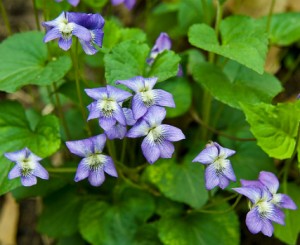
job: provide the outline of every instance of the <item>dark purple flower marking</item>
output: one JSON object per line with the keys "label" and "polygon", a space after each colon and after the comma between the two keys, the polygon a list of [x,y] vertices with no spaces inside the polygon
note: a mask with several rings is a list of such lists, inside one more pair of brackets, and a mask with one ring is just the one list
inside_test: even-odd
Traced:
{"label": "dark purple flower marking", "polygon": [[153,88],[157,81],[157,77],[149,78],[145,78],[138,76],[127,80],[120,80],[116,81],[116,84],[122,84],[126,86],[130,89],[134,91],[135,93],[132,100],[132,109],[134,117],[137,120],[146,114],[149,108],[155,105],[158,106],[175,107],[174,100],[172,94],[161,89],[153,89]]}
{"label": "dark purple flower marking", "polygon": [[142,148],[143,154],[149,163],[153,163],[159,159],[157,158],[171,158],[174,151],[174,147],[171,142],[179,141],[180,140],[185,139],[185,137],[181,130],[173,126],[161,124],[162,120],[166,117],[166,109],[158,106],[153,106],[148,110],[147,114],[134,125],[127,133],[127,137],[134,138],[146,136],[142,143]]}
{"label": "dark purple flower marking", "polygon": [[136,2],[136,0],[111,0],[112,5],[119,5],[123,3],[128,10],[132,10],[132,9],[134,6]]}
{"label": "dark purple flower marking", "polygon": [[[75,7],[79,4],[80,0],[68,0],[69,4],[70,4]],[[62,0],[54,0],[57,2],[62,2]]]}
{"label": "dark purple flower marking", "polygon": [[207,144],[205,149],[199,153],[199,155],[192,162],[199,162],[205,165],[208,165],[205,171],[205,181],[206,189],[209,190],[213,189],[216,185],[223,189],[229,185],[230,181],[236,181],[236,178],[230,162],[227,158],[235,154],[235,151],[221,146],[217,142],[212,142]]}
{"label": "dark purple flower marking", "polygon": [[9,173],[8,178],[11,179],[19,177],[21,177],[21,182],[23,186],[31,186],[36,184],[37,182],[37,177],[44,179],[49,179],[49,175],[45,168],[38,162],[43,159],[39,157],[33,153],[27,148],[24,148],[24,149],[14,152],[5,153],[4,156],[11,161],[16,163],[16,164]]}
{"label": "dark purple flower marking", "polygon": [[118,175],[113,162],[112,158],[106,155],[102,154],[103,149],[106,141],[106,136],[103,134],[96,136],[86,139],[74,141],[70,141],[66,142],[67,146],[72,153],[79,156],[84,158],[79,163],[75,178],[75,182],[81,181],[87,177],[91,185],[95,186],[99,186],[105,181],[105,176],[104,172],[116,178]]}

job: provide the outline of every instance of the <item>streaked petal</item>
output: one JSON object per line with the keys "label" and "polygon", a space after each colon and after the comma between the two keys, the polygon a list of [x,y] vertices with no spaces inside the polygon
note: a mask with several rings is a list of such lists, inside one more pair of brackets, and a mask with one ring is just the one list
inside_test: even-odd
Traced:
{"label": "streaked petal", "polygon": [[270,203],[269,202],[270,206],[270,210],[272,210],[268,213],[267,218],[276,223],[283,225],[285,225],[284,218],[285,220],[285,215],[282,210],[275,206],[274,204]]}
{"label": "streaked petal", "polygon": [[107,156],[105,156],[104,164],[104,168],[103,168],[105,172],[111,176],[116,177],[118,177],[118,175],[112,159],[111,157]]}
{"label": "streaked petal", "polygon": [[4,153],[4,156],[8,159],[13,162],[17,162],[22,160],[26,158],[27,154],[27,149],[25,148],[23,149],[18,151],[12,152],[10,152]]}
{"label": "streaked petal", "polygon": [[160,150],[160,157],[163,158],[171,158],[173,153],[174,153],[175,147],[174,149],[174,145],[170,142],[168,141],[164,141],[158,144],[158,146]]}
{"label": "streaked petal", "polygon": [[214,188],[215,186],[219,185],[219,178],[216,172],[216,170],[213,165],[210,165],[206,168],[205,173],[205,185],[207,190],[210,190]]}
{"label": "streaked petal", "polygon": [[116,84],[120,84],[124,85],[135,92],[139,92],[140,90],[144,88],[144,78],[140,76],[135,77],[128,80],[118,80],[114,83]]}
{"label": "streaked petal", "polygon": [[68,0],[68,1],[72,6],[76,7],[79,3],[80,0]]}
{"label": "streaked petal", "polygon": [[8,175],[8,179],[13,179],[21,176],[21,170],[19,166],[17,165],[15,165],[10,171]]}
{"label": "streaked petal", "polygon": [[269,190],[272,194],[276,193],[278,189],[279,185],[279,182],[277,178],[273,173],[264,171],[261,171],[259,175],[259,181],[261,181]]}
{"label": "streaked petal", "polygon": [[232,181],[236,181],[236,177],[233,170],[232,166],[229,160],[225,159],[223,161],[224,170],[223,168],[222,172],[228,179]]}
{"label": "streaked petal", "polygon": [[171,40],[168,35],[167,33],[163,32],[162,32],[156,40],[155,44],[153,48],[153,49],[158,51],[160,53],[165,50],[170,50],[172,45]]}
{"label": "streaked petal", "polygon": [[124,126],[118,123],[116,123],[116,124],[109,129],[110,130],[105,130],[105,133],[110,140],[115,139],[123,139],[125,136],[127,132],[127,130],[126,126]]}
{"label": "streaked petal", "polygon": [[132,96],[132,94],[124,90],[108,85],[107,86],[107,90],[109,97],[114,99],[114,100],[118,102],[122,102]]}
{"label": "streaked petal", "polygon": [[114,112],[113,113],[113,117],[121,124],[125,126],[126,124],[126,119],[122,109],[120,105],[117,104]]}
{"label": "streaked petal", "polygon": [[25,177],[23,176],[21,176],[21,182],[23,186],[31,186],[36,184],[37,183],[37,179],[34,175],[30,175]]}
{"label": "streaked petal", "polygon": [[297,209],[297,207],[293,200],[287,195],[285,194],[275,194],[274,193],[272,202],[276,205],[277,205],[281,208],[283,208],[295,210]]}
{"label": "streaked petal", "polygon": [[143,78],[144,83],[144,87],[148,89],[146,90],[151,90],[154,86],[156,83],[158,79],[157,77],[152,77],[150,78]]}
{"label": "streaked petal", "polygon": [[162,134],[165,139],[172,142],[177,141],[184,139],[186,138],[180,129],[170,125],[163,124],[159,126],[162,128]]}
{"label": "streaked petal", "polygon": [[148,124],[144,121],[140,121],[135,125],[127,132],[126,136],[130,138],[135,138],[144,136],[148,134],[150,128]]}
{"label": "streaked petal", "polygon": [[104,182],[105,178],[105,177],[103,169],[100,169],[96,171],[91,171],[89,176],[88,179],[91,185],[94,186],[99,186]]}
{"label": "streaked petal", "polygon": [[263,222],[262,228],[261,230],[263,234],[269,237],[271,237],[273,233],[274,229],[274,228],[271,221],[267,219],[264,219]]}
{"label": "streaked petal", "polygon": [[143,118],[143,120],[147,121],[151,127],[153,126],[157,126],[161,124],[161,123],[164,119],[166,115],[166,109],[162,107],[158,106],[153,106],[149,108],[148,111]]}
{"label": "streaked petal", "polygon": [[90,31],[86,28],[75,23],[73,23],[74,25],[72,33],[73,35],[78,37],[80,39],[84,41],[89,42],[93,39],[92,38]]}
{"label": "streaked petal", "polygon": [[91,141],[93,146],[93,153],[101,153],[105,145],[106,141],[106,136],[103,134],[99,134],[101,135],[94,136],[88,139],[92,140]]}
{"label": "streaked petal", "polygon": [[260,181],[256,180],[245,180],[241,179],[240,181],[243,187],[251,187],[251,186],[259,188],[264,188],[264,186]]}
{"label": "streaked petal", "polygon": [[222,175],[217,176],[219,177],[219,187],[222,189],[224,189],[229,185],[230,181],[227,177],[223,175]]}
{"label": "streaked petal", "polygon": [[40,163],[36,162],[36,164],[35,168],[33,172],[33,176],[34,175],[42,179],[47,179],[45,180],[49,179],[49,175],[47,171]]}
{"label": "streaked petal", "polygon": [[122,108],[124,115],[126,119],[126,124],[131,126],[135,124],[137,120],[134,119],[132,110],[127,108]]}
{"label": "streaked petal", "polygon": [[59,23],[68,21],[66,17],[66,12],[62,12],[56,19],[50,21],[44,22],[42,22],[42,25],[48,30],[54,27],[58,27],[58,25]]}
{"label": "streaked petal", "polygon": [[262,195],[262,190],[258,188],[254,187],[239,187],[237,188],[232,188],[232,189],[240,194],[241,194],[245,196],[250,199],[251,202],[255,204],[256,203],[261,199]]}
{"label": "streaked petal", "polygon": [[92,98],[96,100],[107,98],[107,88],[105,87],[99,87],[101,88],[85,89],[84,89],[87,95]]}
{"label": "streaked petal", "polygon": [[112,117],[100,117],[99,122],[100,127],[105,130],[108,130],[112,128],[116,123],[116,119]]}
{"label": "streaked petal", "polygon": [[82,139],[84,140],[71,141],[67,141],[66,144],[68,148],[72,153],[81,157],[85,157],[89,154],[93,153],[93,145],[91,140],[89,139]]}
{"label": "streaked petal", "polygon": [[104,31],[103,33],[102,29],[96,29],[92,31],[93,43],[94,43],[101,48],[103,43]]}
{"label": "streaked petal", "polygon": [[91,42],[84,41],[80,39],[79,40],[84,51],[87,55],[93,55],[99,51],[93,46]]}
{"label": "streaked petal", "polygon": [[155,105],[162,106],[170,107],[174,108],[175,107],[175,103],[172,94],[166,91],[159,89],[153,89],[153,90]]}
{"label": "streaked petal", "polygon": [[47,32],[44,37],[43,41],[46,42],[48,42],[55,39],[63,37],[62,36],[60,30],[57,28],[55,27],[51,29],[47,31]]}
{"label": "streaked petal", "polygon": [[89,166],[85,163],[85,159],[86,158],[82,159],[78,166],[74,180],[76,182],[80,181],[88,177],[90,172]]}
{"label": "streaked petal", "polygon": [[98,103],[99,102],[95,101],[93,102],[89,105],[87,107],[89,111],[89,115],[87,119],[88,120],[94,119],[96,118],[100,118],[101,114],[100,107],[99,109]]}
{"label": "streaked petal", "polygon": [[150,140],[149,141],[149,137],[145,137],[145,138],[142,143],[142,146],[141,144],[143,154],[149,163],[152,164],[156,161],[157,161],[160,156],[160,150],[158,146],[154,144],[155,143]]}
{"label": "streaked petal", "polygon": [[60,38],[58,42],[59,47],[64,50],[66,51],[69,50],[72,44],[72,38],[67,39],[61,38]]}
{"label": "streaked petal", "polygon": [[226,148],[222,147],[222,146],[215,142],[212,143],[219,149],[219,155],[224,157],[225,158],[229,157],[236,153],[236,151]]}
{"label": "streaked petal", "polygon": [[132,110],[135,121],[136,120],[140,119],[141,117],[145,115],[148,109],[144,103],[142,99],[140,94],[137,94],[133,96],[132,103]]}
{"label": "streaked petal", "polygon": [[218,156],[218,150],[216,146],[212,145],[207,147],[199,153],[193,161],[194,162],[199,162],[203,164],[209,164],[213,163]]}
{"label": "streaked petal", "polygon": [[255,207],[247,213],[246,220],[246,224],[249,230],[252,234],[256,234],[260,232],[264,223],[260,216],[259,211],[258,213],[257,207]]}

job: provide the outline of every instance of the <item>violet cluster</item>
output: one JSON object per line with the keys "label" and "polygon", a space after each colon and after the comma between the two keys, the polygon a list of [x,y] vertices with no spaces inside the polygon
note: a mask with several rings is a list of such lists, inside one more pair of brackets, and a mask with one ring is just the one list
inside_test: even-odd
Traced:
{"label": "violet cluster", "polygon": [[46,34],[44,38],[44,42],[48,42],[55,39],[58,39],[58,44],[61,49],[65,50],[69,50],[72,44],[72,37],[75,36],[78,38],[85,53],[89,55],[93,55],[98,51],[96,47],[102,47],[102,43],[104,34],[103,30],[105,22],[103,18],[100,14],[92,14],[69,12],[62,12],[56,19],[42,23],[46,30]]}
{"label": "violet cluster", "polygon": [[279,182],[276,176],[272,172],[261,171],[258,180],[251,181],[247,180],[241,180],[242,187],[232,189],[245,196],[251,201],[250,210],[247,214],[246,219],[246,224],[249,230],[252,234],[256,234],[260,232],[267,236],[272,236],[274,229],[273,222],[283,225],[285,224],[284,220],[285,216],[281,208],[291,209],[293,210],[297,209],[297,206],[289,196],[285,194],[277,193],[279,186]]}

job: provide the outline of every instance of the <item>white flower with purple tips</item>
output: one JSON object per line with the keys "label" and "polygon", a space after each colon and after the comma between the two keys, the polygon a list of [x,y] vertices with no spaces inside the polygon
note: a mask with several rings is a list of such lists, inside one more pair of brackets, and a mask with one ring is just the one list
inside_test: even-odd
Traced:
{"label": "white flower with purple tips", "polygon": [[106,136],[103,134],[96,136],[86,139],[74,141],[70,141],[66,142],[68,149],[74,154],[83,158],[79,164],[77,170],[75,177],[75,182],[81,181],[87,177],[91,185],[95,186],[99,186],[105,181],[105,176],[104,172],[116,178],[118,175],[113,162],[112,158],[106,155],[102,154],[103,149],[106,141]]}
{"label": "white flower with purple tips", "polygon": [[27,148],[22,149],[22,150],[14,152],[5,153],[4,156],[11,161],[16,163],[16,164],[9,173],[8,177],[9,179],[13,179],[19,177],[21,177],[21,182],[23,186],[31,186],[36,184],[37,182],[37,177],[44,179],[49,179],[49,175],[45,168],[38,162],[42,160],[42,159],[33,153]]}
{"label": "white flower with purple tips", "polygon": [[145,78],[138,76],[127,80],[120,80],[116,81],[116,84],[120,84],[124,85],[135,92],[132,101],[132,109],[134,117],[137,120],[142,117],[147,113],[148,109],[155,105],[158,106],[175,107],[174,100],[172,94],[161,89],[153,89],[153,88],[157,81],[157,77],[149,78]]}
{"label": "white flower with purple tips", "polygon": [[111,129],[117,122],[122,125],[126,126],[126,119],[123,111],[120,105],[122,102],[132,96],[132,94],[128,92],[114,87],[109,85],[105,87],[90,89],[85,89],[86,94],[97,101],[92,102],[88,107],[90,114],[89,112],[88,120],[99,118],[99,124],[105,131]]}
{"label": "white flower with purple tips", "polygon": [[148,110],[147,114],[134,125],[127,133],[127,137],[134,138],[146,136],[143,141],[141,146],[143,154],[149,163],[153,163],[159,159],[157,158],[171,158],[174,151],[174,146],[171,142],[179,141],[180,140],[185,139],[185,137],[181,130],[173,126],[161,124],[166,115],[166,111],[164,107],[154,106]]}
{"label": "white flower with purple tips", "polygon": [[92,38],[90,31],[88,29],[69,20],[70,16],[74,18],[74,14],[72,14],[68,12],[62,12],[57,18],[51,21],[44,22],[42,23],[44,27],[45,27],[47,32],[44,38],[44,42],[48,42],[55,39],[59,39],[58,42],[59,47],[63,49],[63,50],[67,50],[70,49],[72,42],[72,37],[73,35],[86,42],[90,42]]}
{"label": "white flower with purple tips", "polygon": [[[80,0],[68,0],[69,4],[70,4],[75,7],[79,4]],[[57,2],[61,2],[64,0],[54,0]]]}
{"label": "white flower with purple tips", "polygon": [[235,154],[235,151],[221,146],[217,142],[212,142],[207,144],[205,149],[199,153],[199,155],[192,162],[199,162],[205,165],[208,165],[205,171],[205,181],[206,189],[209,190],[213,189],[216,185],[223,189],[229,185],[230,181],[236,181],[236,178],[230,162],[227,158]]}
{"label": "white flower with purple tips", "polygon": [[128,10],[131,10],[134,6],[136,2],[136,0],[111,0],[112,5],[119,5],[123,3]]}

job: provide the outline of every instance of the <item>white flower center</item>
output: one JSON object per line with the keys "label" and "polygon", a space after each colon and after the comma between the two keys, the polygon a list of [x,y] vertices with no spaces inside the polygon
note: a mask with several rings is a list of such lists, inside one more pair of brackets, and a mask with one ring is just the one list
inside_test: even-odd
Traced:
{"label": "white flower center", "polygon": [[92,154],[86,158],[86,162],[90,169],[90,170],[95,171],[100,170],[98,169],[103,168],[104,163],[105,159],[104,155],[97,153],[93,153],[95,154]]}
{"label": "white flower center", "polygon": [[276,205],[280,204],[281,200],[281,199],[280,195],[276,194],[273,194],[273,196],[271,202]]}
{"label": "white flower center", "polygon": [[142,99],[142,100],[147,107],[149,107],[153,105],[154,103],[154,95],[152,90],[148,90],[148,88],[145,88],[141,91],[140,91]]}
{"label": "white flower center", "polygon": [[161,127],[157,126],[153,126],[155,127],[150,128],[148,135],[149,139],[156,144],[160,144],[164,139],[163,135],[162,132],[163,134]]}
{"label": "white flower center", "polygon": [[263,200],[258,201],[256,205],[257,205],[259,213],[262,217],[267,217],[268,215],[269,214],[273,212],[273,207],[272,203],[269,202],[262,199]]}
{"label": "white flower center", "polygon": [[64,19],[58,24],[58,28],[61,33],[63,38],[65,39],[69,39],[71,38],[74,27],[75,26],[74,23],[67,23],[69,22],[65,19]]}
{"label": "white flower center", "polygon": [[34,170],[36,166],[35,162],[30,160],[31,159],[26,158],[22,159],[19,163],[21,168],[21,172],[22,176],[27,176],[31,175]]}
{"label": "white flower center", "polygon": [[117,104],[116,101],[110,98],[106,98],[104,99],[99,101],[98,104],[99,107],[101,111],[105,117],[111,117],[117,108]]}
{"label": "white flower center", "polygon": [[214,162],[214,164],[213,162],[215,168],[217,171],[218,172],[222,172],[222,171],[226,166],[226,161],[224,160],[227,160],[223,157],[222,156],[218,156]]}

